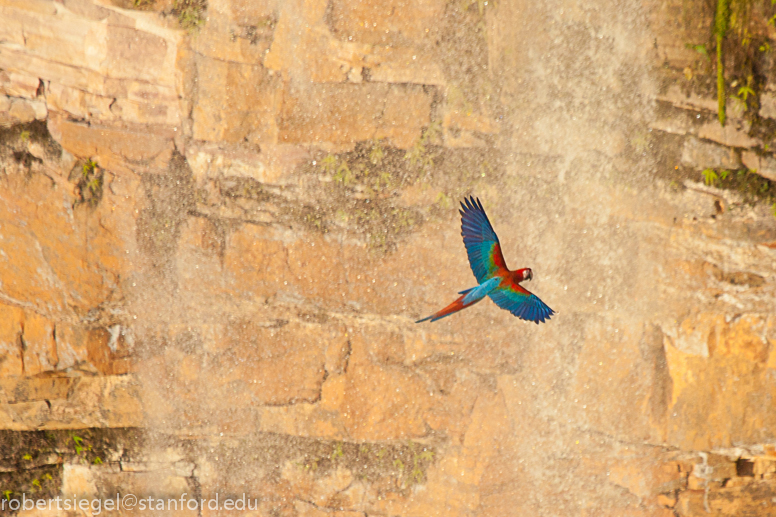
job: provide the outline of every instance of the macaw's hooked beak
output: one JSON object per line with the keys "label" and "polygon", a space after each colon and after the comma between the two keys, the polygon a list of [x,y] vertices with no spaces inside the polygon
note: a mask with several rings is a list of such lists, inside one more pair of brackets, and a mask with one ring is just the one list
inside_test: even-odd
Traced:
{"label": "macaw's hooked beak", "polygon": [[533,277],[532,270],[529,269],[527,272],[526,279],[530,281]]}

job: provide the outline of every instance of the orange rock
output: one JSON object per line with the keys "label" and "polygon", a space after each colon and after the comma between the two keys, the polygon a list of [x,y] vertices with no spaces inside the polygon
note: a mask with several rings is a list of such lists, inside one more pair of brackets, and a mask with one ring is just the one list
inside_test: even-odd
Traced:
{"label": "orange rock", "polygon": [[[233,26],[215,16],[209,16],[209,21],[191,42],[193,50],[198,54],[225,62],[241,63],[249,65],[255,65],[262,62],[271,42],[269,38],[260,37],[264,32],[268,32],[268,28],[254,24],[241,24],[237,26]],[[271,20],[267,17],[262,17],[259,22],[265,25]],[[214,8],[212,1],[208,6],[208,14],[212,13]],[[200,61],[213,67],[214,63],[208,60]],[[227,5],[223,7],[234,9],[241,9],[237,6]],[[203,67],[201,73],[209,75],[210,71]],[[247,31],[246,27],[251,25],[255,27],[251,32]],[[238,17],[247,17],[253,14],[237,14]],[[206,96],[203,101],[207,100]]]}
{"label": "orange rock", "polygon": [[[664,426],[670,400],[670,379],[663,351],[662,334],[658,331],[645,329],[640,325],[632,329],[618,320],[589,322],[586,332],[588,337],[579,356],[580,368],[575,381],[574,402],[570,410],[584,418],[594,427],[614,436],[628,436],[639,435],[647,439],[657,439],[665,433]],[[618,333],[613,332],[611,328],[618,328]]]}
{"label": "orange rock", "polygon": [[55,369],[58,363],[57,348],[54,333],[54,323],[47,319],[33,312],[28,312],[25,316],[23,323],[24,363],[24,374],[29,375],[34,375]]}
{"label": "orange rock", "polygon": [[289,90],[284,96],[279,122],[279,141],[291,143],[318,143],[322,142],[347,143],[374,138],[385,106],[385,100],[389,89],[387,85],[373,84],[354,85],[346,84],[323,84]]}
{"label": "orange rock", "polygon": [[[208,356],[207,362],[203,362],[201,375],[211,375],[219,381],[209,389],[214,393],[221,391],[232,400],[235,407],[271,404],[286,404],[305,401],[310,402],[319,400],[324,375],[325,355],[329,340],[318,325],[307,325],[293,322],[289,323],[263,324],[259,321],[245,319],[223,328],[223,337],[211,345],[213,349]],[[174,363],[167,366],[178,369]],[[279,377],[276,372],[286,372]]]}
{"label": "orange rock", "polygon": [[[169,54],[168,49],[168,41],[156,34],[133,28],[113,26],[107,32],[105,52],[112,57],[105,62],[105,75],[116,78],[131,78],[153,84],[159,82],[160,77],[167,72]],[[144,57],[138,60],[139,55]]]}
{"label": "orange rock", "polygon": [[325,510],[315,505],[302,501],[295,501],[294,506],[297,516],[302,517],[364,517],[366,513],[357,511],[335,511]]}
{"label": "orange rock", "polygon": [[82,119],[91,118],[109,121],[116,118],[111,111],[111,105],[114,100],[113,98],[87,93],[82,90],[65,86],[57,83],[51,83],[47,92],[46,101],[48,109],[54,111],[65,112],[76,118]]}
{"label": "orange rock", "polygon": [[499,132],[498,124],[493,120],[481,114],[468,112],[464,112],[457,110],[451,110],[445,113],[443,120],[443,127],[448,128],[456,128],[462,130],[474,131],[489,134],[495,134]]}
{"label": "orange rock", "polygon": [[387,92],[385,107],[375,138],[388,138],[394,146],[405,149],[413,146],[421,138],[421,128],[429,124],[432,97],[420,87],[404,86],[394,86]]}
{"label": "orange rock", "polygon": [[[14,397],[19,397],[12,403],[0,403],[0,418],[4,429],[18,430],[63,429],[81,429],[91,427],[134,427],[143,425],[143,412],[140,400],[139,387],[135,379],[130,376],[103,376],[93,377],[20,379],[13,389]],[[3,383],[3,388],[8,390],[11,379]]]}
{"label": "orange rock", "polygon": [[55,116],[49,118],[49,129],[55,139],[69,152],[76,156],[95,159],[99,166],[105,169],[128,173],[165,171],[169,165],[173,150],[175,133],[170,127],[139,127],[134,130],[123,128],[89,126]]}
{"label": "orange rock", "polygon": [[11,97],[21,97],[31,99],[37,97],[37,92],[41,81],[37,77],[26,74],[9,71],[2,71],[0,74],[0,93],[4,94]]}
{"label": "orange rock", "polygon": [[280,71],[285,82],[290,79],[301,83],[340,82],[345,81],[350,67],[348,60],[354,56],[347,49],[353,45],[338,45],[330,33],[324,19],[327,7],[326,0],[289,0],[281,11],[277,24],[274,30],[272,44],[264,60],[264,66],[271,70]]}
{"label": "orange rock", "polygon": [[119,324],[107,329],[102,328],[90,330],[87,334],[86,345],[89,362],[101,373],[107,375],[116,375],[128,373],[131,368],[131,363],[128,357],[128,352]]}
{"label": "orange rock", "polygon": [[24,316],[23,311],[16,307],[0,304],[0,378],[22,375],[24,366],[23,359],[23,348],[20,342],[20,337],[22,333],[22,324]]}
{"label": "orange rock", "polygon": [[[317,436],[332,434],[325,427],[327,416],[312,405],[319,400],[324,374],[326,347],[338,338],[319,325],[277,320],[263,320],[260,313],[249,318],[239,319],[228,325],[177,325],[171,328],[163,353],[144,363],[143,376],[149,380],[144,399],[149,406],[154,408],[154,418],[179,418],[181,426],[194,428],[201,432],[228,428],[237,435],[250,434],[251,429],[260,428],[272,432]],[[251,409],[266,405],[280,406],[258,411]],[[203,383],[201,379],[212,378],[218,381]],[[225,399],[231,400],[228,406],[222,405]],[[207,421],[202,421],[202,415],[210,415]],[[235,415],[245,415],[241,420]]]}
{"label": "orange rock", "polygon": [[410,42],[432,44],[439,36],[440,25],[439,20],[444,16],[445,2],[441,0],[424,0],[408,3],[401,0],[391,0],[379,2],[350,2],[343,0],[335,0],[331,6],[331,17],[333,30],[344,39],[351,37],[357,41],[375,44],[412,41]]}
{"label": "orange rock", "polygon": [[63,377],[22,377],[20,378],[11,378],[3,379],[0,383],[8,398],[9,403],[14,404],[22,402],[39,401],[62,399],[67,399],[69,393],[72,387],[77,384],[77,380],[73,378]]}
{"label": "orange rock", "polygon": [[771,318],[758,315],[749,315],[727,322],[723,317],[709,314],[697,314],[683,320],[676,335],[667,337],[665,348],[668,367],[672,380],[673,389],[671,413],[678,415],[669,421],[669,440],[682,447],[699,450],[728,446],[743,441],[756,443],[764,440],[763,427],[776,424],[775,415],[765,410],[767,397],[776,396],[776,387],[767,380],[766,366],[771,346],[773,322]]}
{"label": "orange rock", "polygon": [[7,175],[4,180],[4,188],[0,190],[0,231],[5,237],[5,245],[13,247],[14,253],[0,254],[0,274],[5,279],[3,289],[8,299],[19,306],[34,307],[36,311],[55,320],[61,315],[72,316],[71,310],[86,311],[102,303],[117,284],[118,278],[130,268],[130,251],[134,249],[134,208],[120,192],[126,187],[127,197],[137,189],[137,183],[106,174],[103,186],[103,198],[98,207],[92,211],[83,205],[73,210],[74,196],[61,185],[41,174],[35,174],[28,179],[18,175]]}
{"label": "orange rock", "polygon": [[277,119],[283,95],[282,86],[278,79],[271,77],[262,66],[230,62],[199,56],[196,59],[198,74],[197,78],[198,94],[193,111],[193,134],[195,139],[208,141],[227,142],[247,142],[251,144],[276,143],[278,138],[278,126]]}
{"label": "orange rock", "polygon": [[335,239],[331,239],[315,234],[308,239],[297,239],[287,244],[289,274],[287,278],[289,286],[287,290],[306,299],[325,303],[333,307],[341,307],[346,303],[344,295],[346,280],[346,272],[341,259],[341,247]]}
{"label": "orange rock", "polygon": [[659,494],[656,500],[658,504],[669,508],[673,508],[676,504],[677,498],[675,494]]}
{"label": "orange rock", "polygon": [[665,470],[661,464],[659,454],[649,455],[634,454],[633,456],[619,459],[608,467],[609,481],[617,485],[625,487],[644,501],[654,497],[658,494],[681,489],[685,487],[685,476],[676,469]]}
{"label": "orange rock", "polygon": [[369,80],[375,82],[402,83],[410,83],[422,85],[432,85],[443,86],[447,82],[445,78],[437,56],[429,52],[427,48],[419,47],[403,47],[375,45],[364,58],[363,67],[368,69]]}
{"label": "orange rock", "polygon": [[257,26],[264,22],[269,18],[275,17],[280,4],[279,0],[211,0],[208,4],[208,9],[209,13],[212,11],[225,15],[233,23],[244,26]]}
{"label": "orange rock", "polygon": [[[274,235],[271,229],[253,225],[245,225],[230,235],[224,258],[224,269],[227,276],[226,280],[229,288],[242,297],[269,297],[284,289],[287,284],[289,276],[288,251],[281,241],[273,239]],[[261,263],[261,267],[256,266]]]}

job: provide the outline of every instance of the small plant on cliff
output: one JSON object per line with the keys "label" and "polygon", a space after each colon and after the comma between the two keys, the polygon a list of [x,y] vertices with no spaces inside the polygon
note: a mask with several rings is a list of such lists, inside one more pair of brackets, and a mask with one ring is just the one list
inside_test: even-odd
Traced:
{"label": "small plant on cliff", "polygon": [[439,122],[432,122],[422,133],[420,138],[411,149],[407,151],[405,158],[411,166],[419,169],[423,172],[428,172],[434,164],[435,154],[429,149],[429,145],[433,144],[438,139],[441,129]]}
{"label": "small plant on cliff", "polygon": [[689,49],[694,50],[704,57],[708,62],[710,59],[707,48],[705,44],[692,44],[688,43],[684,46]]}
{"label": "small plant on cliff", "polygon": [[80,437],[75,435],[72,435],[72,440],[74,443],[74,447],[77,455],[81,455],[86,449],[83,443],[83,438]]}
{"label": "small plant on cliff", "polygon": [[723,48],[722,43],[728,29],[730,15],[729,0],[718,0],[714,25],[714,33],[716,41],[717,71],[717,81],[718,115],[720,123],[724,127],[726,119],[726,97],[724,73]]}
{"label": "small plant on cliff", "polygon": [[371,251],[382,252],[392,249],[398,236],[406,232],[424,218],[418,209],[405,207],[396,202],[397,195],[402,188],[425,182],[434,174],[435,161],[442,153],[440,144],[441,124],[435,121],[419,132],[418,138],[410,148],[406,150],[392,146],[384,139],[375,139],[359,142],[352,151],[335,154],[329,153],[312,162],[315,171],[322,183],[322,189],[337,200],[336,208],[328,209],[324,204],[320,212],[299,214],[304,218],[303,225],[322,231],[330,231],[332,225],[354,231],[365,240]]}
{"label": "small plant on cliff", "polygon": [[335,443],[334,449],[330,457],[332,461],[334,461],[340,458],[344,455],[341,443],[337,442],[338,443]]}
{"label": "small plant on cliff", "polygon": [[412,456],[413,467],[409,475],[409,483],[413,484],[422,482],[424,478],[424,465],[427,469],[428,464],[430,464],[434,456],[434,452],[424,447],[421,452],[416,444],[410,441],[408,445]]}
{"label": "small plant on cliff", "polygon": [[704,178],[704,183],[709,186],[713,186],[718,181],[719,177],[714,169],[707,169],[702,170],[702,174]]}
{"label": "small plant on cliff", "polygon": [[703,182],[707,185],[726,190],[736,191],[741,194],[744,203],[751,205],[762,203],[771,206],[776,217],[776,183],[757,174],[755,170],[742,169],[737,171],[719,170],[708,168],[702,171]]}
{"label": "small plant on cliff", "polygon": [[743,102],[744,110],[748,109],[747,101],[750,96],[754,97],[755,93],[752,88],[752,84],[753,76],[749,75],[746,80],[746,84],[740,87],[737,94],[738,98]]}
{"label": "small plant on cliff", "polygon": [[172,13],[177,16],[180,26],[189,32],[195,32],[205,22],[205,12],[207,8],[207,4],[206,0],[176,0],[173,7]]}
{"label": "small plant on cliff", "polygon": [[[776,15],[771,17],[776,2],[770,2],[770,7],[755,8],[754,0],[716,0],[713,4],[713,21],[710,33],[711,39],[707,45],[687,44],[687,48],[697,51],[708,60],[713,46],[716,59],[714,61],[718,116],[720,125],[725,126],[727,119],[728,88],[745,83],[734,98],[751,118],[757,118],[758,92],[761,86],[760,80],[766,73],[763,67],[770,67],[763,59],[763,54],[771,51],[767,33],[760,23],[754,24],[753,19],[764,16],[770,26],[776,19]],[[691,66],[684,70],[688,81],[695,77]],[[706,62],[701,62],[698,68],[707,68]],[[726,75],[732,80],[732,84],[727,84]]]}
{"label": "small plant on cliff", "polygon": [[80,167],[80,174],[75,175],[71,172],[71,181],[75,180],[76,184],[75,190],[77,197],[74,206],[85,203],[93,208],[97,206],[102,196],[103,178],[103,172],[93,160],[89,159]]}
{"label": "small plant on cliff", "polygon": [[95,465],[101,465],[103,462],[101,458],[93,449],[92,445],[87,442],[81,437],[74,434],[71,437],[76,455],[82,457],[88,461]]}

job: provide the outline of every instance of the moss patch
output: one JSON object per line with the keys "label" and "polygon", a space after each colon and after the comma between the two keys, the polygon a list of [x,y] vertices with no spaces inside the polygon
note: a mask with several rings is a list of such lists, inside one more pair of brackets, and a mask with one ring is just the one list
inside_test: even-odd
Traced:
{"label": "moss patch", "polygon": [[[45,499],[54,497],[60,493],[63,463],[75,463],[95,465],[129,459],[140,452],[142,445],[141,430],[133,428],[127,429],[96,429],[18,432],[14,431],[0,431],[0,495],[8,504],[12,501],[21,501],[23,494],[28,498]],[[0,514],[11,514],[10,505],[6,504],[5,511],[0,510]]]}
{"label": "moss patch", "polygon": [[426,483],[428,467],[436,461],[437,449],[431,445],[411,442],[401,443],[357,443],[297,437],[272,433],[263,433],[237,443],[224,443],[209,450],[208,455],[229,466],[228,470],[239,474],[241,469],[250,469],[252,465],[260,465],[266,468],[263,478],[270,482],[280,482],[285,468],[291,464],[294,468],[321,479],[339,468],[350,470],[355,478],[378,487],[378,491],[405,494],[414,485]]}
{"label": "moss patch", "polygon": [[[62,149],[51,136],[44,121],[35,121],[29,123],[0,128],[0,160],[4,163],[15,163],[28,174],[41,169],[40,165],[44,162],[41,157],[52,160],[58,160],[62,154]],[[34,155],[29,151],[33,146],[37,147],[43,154]]]}
{"label": "moss patch", "polygon": [[701,172],[702,181],[708,185],[727,190],[735,191],[741,194],[745,203],[752,205],[759,203],[764,203],[772,207],[775,216],[776,214],[776,182],[770,180],[759,175],[754,171],[743,169],[736,170],[716,169],[706,169]]}
{"label": "moss patch", "polygon": [[685,87],[702,94],[707,93],[711,84],[718,101],[718,122],[724,126],[727,118],[728,99],[732,99],[753,122],[759,118],[759,95],[766,81],[766,72],[772,51],[768,38],[768,25],[776,22],[776,6],[772,3],[755,8],[753,0],[718,0],[713,4],[696,4],[700,8],[709,9],[712,13],[703,13],[703,18],[713,18],[707,42],[687,42],[686,46],[698,52],[698,61],[683,71],[687,81]]}
{"label": "moss patch", "polygon": [[196,31],[204,23],[207,9],[207,0],[176,0],[172,10],[172,14],[177,17],[179,23],[182,28],[190,32]]}

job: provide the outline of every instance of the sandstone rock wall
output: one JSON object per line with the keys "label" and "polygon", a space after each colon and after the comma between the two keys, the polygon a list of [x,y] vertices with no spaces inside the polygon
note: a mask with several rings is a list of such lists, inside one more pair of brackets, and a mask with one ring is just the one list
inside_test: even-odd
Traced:
{"label": "sandstone rock wall", "polygon": [[[0,482],[7,502],[23,495],[109,497],[117,491],[174,498],[247,495],[261,501],[253,515],[634,515],[768,515],[776,513],[774,270],[776,266],[776,223],[763,193],[729,187],[770,188],[773,136],[770,53],[757,58],[757,104],[729,104],[728,125],[720,127],[702,56],[689,47],[709,37],[711,16],[702,4],[420,1],[195,1],[0,0],[0,444]],[[559,313],[541,327],[522,322],[487,302],[432,325],[414,324],[473,283],[460,239],[456,203],[468,194],[480,196],[498,233],[509,266],[534,268],[533,290]],[[765,10],[753,17],[758,44],[772,39]],[[719,177],[751,169],[734,185]]]}

